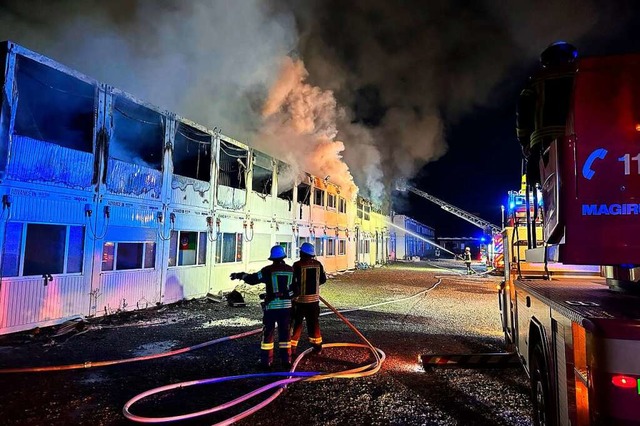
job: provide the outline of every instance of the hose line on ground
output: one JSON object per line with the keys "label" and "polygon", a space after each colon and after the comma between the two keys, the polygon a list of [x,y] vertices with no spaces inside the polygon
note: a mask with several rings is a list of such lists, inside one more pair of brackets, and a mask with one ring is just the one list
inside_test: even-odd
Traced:
{"label": "hose line on ground", "polygon": [[[296,372],[295,370],[301,361],[313,349],[310,348],[301,353],[294,362],[290,372],[255,374],[213,378],[172,384],[152,389],[138,395],[128,401],[123,408],[123,414],[130,420],[143,423],[153,423],[170,422],[194,418],[224,410],[254,397],[275,388],[276,390],[263,401],[236,415],[215,424],[217,426],[231,424],[256,412],[267,405],[281,394],[287,385],[300,381],[316,381],[337,378],[342,379],[371,376],[379,371],[386,357],[383,351],[374,347],[356,327],[335,308],[320,296],[321,301],[332,311],[362,340],[365,344],[351,343],[332,343],[324,344],[322,348],[343,347],[356,347],[369,349],[373,355],[374,361],[366,365],[343,371],[331,373],[313,372]],[[223,404],[200,411],[169,417],[144,417],[133,414],[130,410],[132,405],[145,398],[176,389],[181,389],[192,386],[259,377],[279,376],[284,374],[287,378],[270,383]]]}
{"label": "hose line on ground", "polygon": [[261,333],[262,329],[256,329],[245,332],[212,340],[195,345],[165,352],[125,359],[101,361],[94,362],[90,361],[74,364],[53,366],[0,369],[0,374],[13,373],[24,373],[45,372],[69,370],[84,369],[122,364],[162,358],[181,354],[206,347],[226,341],[242,338]]}
{"label": "hose line on ground", "polygon": [[[264,400],[248,409],[216,424],[216,425],[229,425],[256,412],[267,405],[280,395],[289,384],[301,381],[316,381],[336,378],[341,379],[363,377],[373,375],[379,371],[386,357],[383,351],[374,347],[362,333],[341,314],[408,300],[427,293],[437,287],[443,281],[439,278],[436,282],[429,287],[413,295],[401,298],[356,308],[339,311],[320,296],[320,300],[331,310],[320,315],[336,314],[364,343],[331,343],[323,344],[323,348],[342,347],[350,347],[365,348],[370,350],[374,359],[371,363],[351,369],[333,373],[321,372],[296,372],[295,370],[303,358],[312,351],[312,348],[305,350],[295,359],[290,372],[279,372],[210,378],[173,384],[151,389],[133,397],[123,407],[123,415],[133,421],[144,423],[154,423],[169,422],[198,417],[227,409],[267,391],[277,389]],[[150,396],[169,391],[193,386],[260,377],[276,377],[285,376],[287,377],[263,386],[233,400],[208,409],[176,416],[164,417],[143,417],[131,413],[130,408],[137,402]],[[43,367],[35,367],[4,369],[0,369],[0,373],[25,373],[69,370],[108,366],[161,358],[181,354],[206,347],[226,341],[249,336],[260,333],[262,329],[258,329],[216,339],[192,346],[156,354],[125,359]]]}

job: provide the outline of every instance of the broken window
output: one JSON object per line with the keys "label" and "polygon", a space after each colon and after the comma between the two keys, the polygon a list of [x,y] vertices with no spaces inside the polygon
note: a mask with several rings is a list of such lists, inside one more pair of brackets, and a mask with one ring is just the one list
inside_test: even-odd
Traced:
{"label": "broken window", "polygon": [[14,128],[14,132],[19,135],[56,144],[68,148],[89,153],[93,153],[93,135],[96,92],[96,87],[79,79],[25,57],[17,56],[16,76],[18,93],[18,102]]}
{"label": "broken window", "polygon": [[366,203],[363,207],[364,216],[364,220],[370,220],[370,216],[371,206],[367,204]]}
{"label": "broken window", "polygon": [[162,160],[164,145],[164,117],[159,113],[151,109],[136,103],[122,96],[115,96],[113,108],[113,134],[109,143],[109,153],[110,157],[126,162],[151,168],[162,171]]}
{"label": "broken window", "polygon": [[357,218],[362,219],[363,217],[363,201],[359,199],[357,202]]}
{"label": "broken window", "polygon": [[252,182],[252,190],[260,194],[270,195],[272,189],[273,165],[271,157],[259,152],[255,151],[253,153]]}
{"label": "broken window", "polygon": [[245,174],[247,167],[247,162],[248,154],[247,150],[238,147],[221,139],[220,144],[219,177],[218,182],[221,185],[239,189],[246,189]]}
{"label": "broken window", "polygon": [[297,202],[301,204],[308,205],[306,206],[310,205],[310,195],[311,189],[310,185],[304,183],[300,183],[298,186],[298,191]]}
{"label": "broken window", "polygon": [[324,203],[325,191],[321,189],[315,188],[314,191],[314,204],[320,206],[324,206]]}
{"label": "broken window", "polygon": [[279,161],[277,171],[277,186],[278,198],[290,201],[294,200],[293,199],[293,189],[295,182],[295,175],[292,167],[284,162]]}
{"label": "broken window", "polygon": [[182,122],[178,123],[173,149],[173,166],[174,174],[202,181],[210,182],[211,151],[212,141],[212,136]]}

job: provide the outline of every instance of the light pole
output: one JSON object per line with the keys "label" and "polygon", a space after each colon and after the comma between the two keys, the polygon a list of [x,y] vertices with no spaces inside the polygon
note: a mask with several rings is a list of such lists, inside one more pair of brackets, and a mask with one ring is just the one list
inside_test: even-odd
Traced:
{"label": "light pole", "polygon": [[504,230],[504,218],[505,206],[503,205],[501,205],[501,226]]}

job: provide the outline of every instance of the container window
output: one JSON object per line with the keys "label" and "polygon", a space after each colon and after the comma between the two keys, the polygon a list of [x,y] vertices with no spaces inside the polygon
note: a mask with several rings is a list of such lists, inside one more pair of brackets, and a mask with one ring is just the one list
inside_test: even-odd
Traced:
{"label": "container window", "polygon": [[291,242],[285,241],[281,242],[277,242],[276,245],[280,245],[284,250],[287,258],[291,258],[291,246],[292,246]]}
{"label": "container window", "polygon": [[308,205],[306,206],[310,205],[310,191],[311,189],[309,185],[304,183],[300,183],[298,186],[298,193],[297,202],[301,204]]}
{"label": "container window", "polygon": [[175,174],[206,182],[210,182],[211,164],[211,154],[212,138],[211,136],[183,123],[179,123],[177,129],[174,142],[173,157],[173,166]]}
{"label": "container window", "polygon": [[170,244],[168,264],[168,266],[176,266],[177,262],[177,256],[178,236],[178,232],[176,231],[171,231]]}
{"label": "container window", "polygon": [[320,206],[324,206],[325,191],[317,188],[315,188],[314,191],[314,204]]}
{"label": "container window", "polygon": [[219,177],[218,184],[238,189],[246,189],[245,177],[248,155],[248,151],[223,140],[220,143]]}
{"label": "container window", "polygon": [[144,253],[143,243],[118,242],[116,251],[117,255],[116,262],[116,270],[122,270],[141,269],[143,264],[143,251]]}
{"label": "container window", "polygon": [[66,233],[66,226],[58,225],[28,224],[25,247],[23,276],[50,274],[60,274],[64,272],[64,264]]}
{"label": "container window", "polygon": [[103,247],[102,264],[102,271],[112,271],[114,268],[115,242],[105,242]]}
{"label": "container window", "polygon": [[336,209],[336,196],[333,194],[328,194],[327,201],[327,208],[332,209]]}
{"label": "container window", "polygon": [[20,222],[9,222],[6,224],[5,237],[4,254],[2,264],[2,277],[13,277],[19,275],[19,271],[21,259],[21,252],[22,236],[24,224]]}
{"label": "container window", "polygon": [[338,202],[338,209],[339,213],[346,213],[346,201],[343,197],[339,197]]}
{"label": "container window", "polygon": [[197,232],[184,231],[180,231],[178,259],[178,266],[195,265],[196,261],[198,234]]}
{"label": "container window", "polygon": [[346,254],[346,240],[342,239],[340,239],[338,243],[338,255],[340,255],[341,256]]}
{"label": "container window", "polygon": [[18,56],[16,78],[19,97],[16,114],[14,130],[16,134],[56,144],[68,148],[89,153],[93,153],[93,135],[96,88],[92,85],[62,72],[28,58]]}
{"label": "container window", "polygon": [[300,256],[300,248],[303,243],[308,242],[309,242],[309,238],[307,237],[298,237],[298,243],[296,249],[296,257],[299,258]]}
{"label": "container window", "polygon": [[207,233],[205,232],[200,232],[199,235],[198,258],[198,265],[202,265],[206,264],[207,252]]}
{"label": "container window", "polygon": [[144,268],[148,268],[151,269],[155,268],[156,248],[156,243],[152,242],[145,243],[144,267]]}
{"label": "container window", "polygon": [[236,245],[235,247],[236,239],[236,235],[231,233],[224,233],[223,236],[223,256],[222,261],[223,263],[230,262],[235,262],[236,250]]}
{"label": "container window", "polygon": [[315,252],[316,256],[324,256],[324,246],[322,238],[316,238],[315,241]]}
{"label": "container window", "polygon": [[293,170],[291,166],[285,163],[280,161],[278,162],[277,175],[277,188],[278,198],[290,201],[294,200],[293,199],[293,190],[295,183],[295,175]]}
{"label": "container window", "polygon": [[332,238],[328,238],[326,242],[326,252],[327,256],[335,256],[335,239]]}
{"label": "container window", "polygon": [[69,238],[66,273],[82,273],[84,250],[84,227],[80,226],[69,226]]}
{"label": "container window", "polygon": [[138,104],[122,96],[116,96],[114,100],[113,113],[113,120],[114,130],[109,145],[109,153],[110,157],[126,162],[159,170],[162,170],[162,157],[164,146],[164,118],[160,113]]}

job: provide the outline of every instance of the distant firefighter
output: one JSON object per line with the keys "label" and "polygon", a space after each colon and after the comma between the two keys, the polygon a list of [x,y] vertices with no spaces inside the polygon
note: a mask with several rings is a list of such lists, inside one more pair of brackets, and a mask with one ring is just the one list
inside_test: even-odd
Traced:
{"label": "distant firefighter", "polygon": [[263,323],[263,330],[261,346],[261,356],[260,363],[263,368],[270,369],[273,361],[274,339],[274,334],[276,323],[278,328],[279,353],[283,368],[289,369],[291,365],[291,353],[290,326],[292,299],[293,268],[285,263],[286,254],[282,246],[276,245],[271,248],[269,260],[273,262],[256,273],[248,274],[244,272],[232,273],[229,278],[242,280],[251,285],[262,283],[266,284],[266,293],[264,302]]}
{"label": "distant firefighter", "polygon": [[291,338],[292,353],[295,354],[301,333],[303,320],[306,318],[309,341],[313,348],[314,352],[319,353],[322,349],[322,340],[319,323],[319,295],[320,285],[326,283],[326,274],[323,266],[319,261],[315,259],[315,253],[314,246],[309,243],[303,243],[300,248],[300,260],[293,264],[294,274],[294,290],[295,296],[293,302],[293,324]]}
{"label": "distant firefighter", "polygon": [[471,274],[474,272],[471,268],[471,264],[472,260],[470,248],[466,247],[463,255],[463,259],[466,265],[467,270],[467,274]]}

